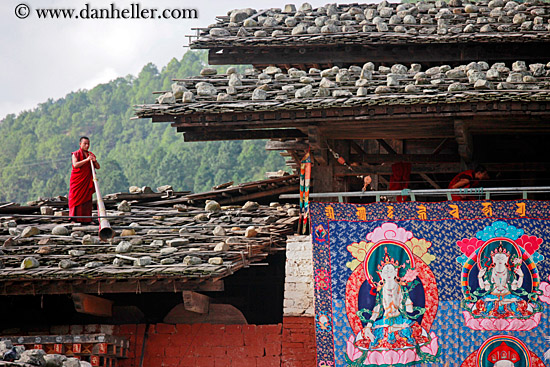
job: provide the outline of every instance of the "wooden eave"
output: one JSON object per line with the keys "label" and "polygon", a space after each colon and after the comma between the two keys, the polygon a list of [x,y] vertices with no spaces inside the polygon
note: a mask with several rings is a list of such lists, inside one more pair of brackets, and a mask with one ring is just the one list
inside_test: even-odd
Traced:
{"label": "wooden eave", "polygon": [[214,279],[206,277],[202,279],[191,279],[179,277],[165,278],[154,277],[152,278],[141,278],[137,277],[133,279],[116,279],[110,278],[84,279],[62,279],[18,280],[1,281],[0,285],[0,296],[44,295],[81,293],[92,294],[123,293],[161,293],[180,292],[185,290],[200,291],[224,291],[224,281],[221,279]]}
{"label": "wooden eave", "polygon": [[504,101],[452,104],[377,106],[286,111],[246,112],[232,112],[217,114],[198,114],[175,116],[164,115],[152,117],[153,122],[171,122],[173,127],[184,134],[185,141],[224,139],[224,134],[240,139],[251,139],[272,138],[268,136],[261,136],[259,132],[279,132],[278,138],[308,137],[308,126],[317,126],[322,134],[333,139],[401,139],[444,138],[455,137],[454,120],[467,120],[470,132],[479,134],[550,133],[550,125],[547,121],[550,116],[550,101],[520,102]]}
{"label": "wooden eave", "polygon": [[259,69],[273,64],[283,69],[288,69],[292,67],[314,67],[322,69],[334,66],[346,67],[371,62],[384,65],[398,63],[408,64],[413,63],[420,63],[427,67],[436,65],[447,64],[452,66],[473,61],[482,60],[490,63],[497,62],[513,62],[517,60],[523,60],[530,63],[546,61],[550,59],[550,43],[541,39],[532,39],[528,38],[521,42],[502,41],[498,42],[443,43],[413,43],[409,42],[397,43],[388,42],[383,44],[366,42],[361,44],[312,44],[267,45],[255,46],[248,42],[241,45],[216,46],[209,49],[208,59],[210,65],[245,64],[252,64]]}

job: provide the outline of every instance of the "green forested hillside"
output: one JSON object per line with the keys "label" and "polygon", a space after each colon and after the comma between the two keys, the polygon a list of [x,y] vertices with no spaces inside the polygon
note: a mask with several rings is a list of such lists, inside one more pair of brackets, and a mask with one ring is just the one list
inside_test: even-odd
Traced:
{"label": "green forested hillside", "polygon": [[156,187],[165,184],[171,184],[175,190],[190,190],[197,192],[210,189],[213,185],[232,180],[239,182],[261,179],[265,172],[284,168],[284,160],[276,152],[266,153],[264,141],[238,141],[195,143],[184,143],[183,138],[168,124],[154,124],[149,120],[131,120],[134,104],[154,102],[153,91],[169,90],[173,79],[197,75],[206,64],[206,53],[189,51],[179,60],[174,58],[160,72],[154,64],[145,65],[137,77],[130,75],[99,85],[92,89],[73,92],[56,101],[50,99],[33,110],[7,116],[0,124],[0,201],[24,202],[42,196],[50,197],[67,194],[71,165],[70,153],[78,149],[78,139],[82,134],[91,137],[90,150],[96,154],[103,168],[98,172],[101,191],[105,193],[126,191],[129,185]]}

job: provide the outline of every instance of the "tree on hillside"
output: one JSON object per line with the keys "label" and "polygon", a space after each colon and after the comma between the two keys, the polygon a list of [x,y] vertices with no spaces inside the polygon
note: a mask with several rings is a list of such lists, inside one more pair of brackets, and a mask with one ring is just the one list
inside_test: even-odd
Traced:
{"label": "tree on hillside", "polygon": [[[6,116],[0,123],[0,201],[24,202],[35,199],[39,196],[50,197],[67,194],[70,171],[70,153],[78,149],[78,138],[83,135],[89,136],[91,140],[90,150],[96,154],[103,167],[98,171],[102,193],[126,191],[129,185],[157,187],[168,183],[178,190],[203,191],[223,182],[231,181],[242,182],[263,177],[264,172],[283,168],[284,162],[278,153],[265,151],[263,141],[229,141],[188,143],[169,124],[153,123],[149,120],[132,120],[134,104],[155,103],[154,91],[170,90],[173,80],[198,75],[207,62],[207,52],[187,51],[181,59],[172,59],[161,71],[152,63],[145,65],[137,76],[119,77],[107,83],[100,84],[91,89],[72,92],[57,100],[49,99],[32,110]],[[227,66],[216,66],[219,73],[225,73]],[[238,71],[243,72],[246,66],[237,66]]]}

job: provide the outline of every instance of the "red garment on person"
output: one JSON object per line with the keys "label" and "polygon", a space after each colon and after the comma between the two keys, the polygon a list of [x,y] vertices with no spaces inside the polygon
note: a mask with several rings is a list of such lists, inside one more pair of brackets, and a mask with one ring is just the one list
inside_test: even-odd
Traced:
{"label": "red garment on person", "polygon": [[[474,170],[466,170],[456,175],[451,181],[448,188],[450,189],[459,181],[463,179],[469,179],[469,183],[459,188],[474,188],[479,186],[479,180],[475,180],[475,174]],[[463,195],[451,195],[452,200],[456,201],[467,200],[475,200],[475,197],[471,196]]]}
{"label": "red garment on person", "polygon": [[[389,190],[402,190],[408,188],[409,183],[410,179],[411,169],[411,162],[400,162],[392,164],[392,174],[390,178]],[[406,200],[407,196],[398,195],[395,199],[399,202],[402,202]]]}
{"label": "red garment on person", "polygon": [[[71,217],[78,216],[92,216],[92,196],[95,191],[92,172],[90,164],[85,164],[77,168],[73,166],[70,179],[69,198],[69,214]],[[77,158],[77,161],[81,161],[87,158],[88,155],[81,149],[71,153]],[[90,222],[92,218],[73,218],[74,221],[83,222]]]}

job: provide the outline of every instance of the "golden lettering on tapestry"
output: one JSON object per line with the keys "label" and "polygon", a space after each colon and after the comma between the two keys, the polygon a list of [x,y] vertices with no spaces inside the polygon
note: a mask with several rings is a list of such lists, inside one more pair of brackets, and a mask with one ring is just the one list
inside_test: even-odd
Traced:
{"label": "golden lettering on tapestry", "polygon": [[334,208],[331,206],[327,206],[325,209],[325,211],[327,218],[333,220],[335,219]]}
{"label": "golden lettering on tapestry", "polygon": [[418,205],[420,206],[417,206],[418,211],[417,209],[418,218],[422,220],[426,220],[427,218],[427,210],[426,206],[422,205]]}
{"label": "golden lettering on tapestry", "polygon": [[394,217],[394,207],[392,206],[387,206],[387,216],[389,219],[393,219]]}
{"label": "golden lettering on tapestry", "polygon": [[492,217],[493,214],[492,209],[492,203],[482,203],[482,213],[487,217]]}
{"label": "golden lettering on tapestry", "polygon": [[452,209],[448,212],[456,219],[460,219],[459,210],[459,209],[458,205],[451,204],[448,206]]}
{"label": "golden lettering on tapestry", "polygon": [[366,219],[366,208],[364,207],[359,207],[356,212],[359,219],[363,221],[367,220]]}
{"label": "golden lettering on tapestry", "polygon": [[518,208],[516,211],[517,214],[521,217],[527,216],[526,215],[526,204],[524,203],[517,203],[515,204],[519,207]]}

